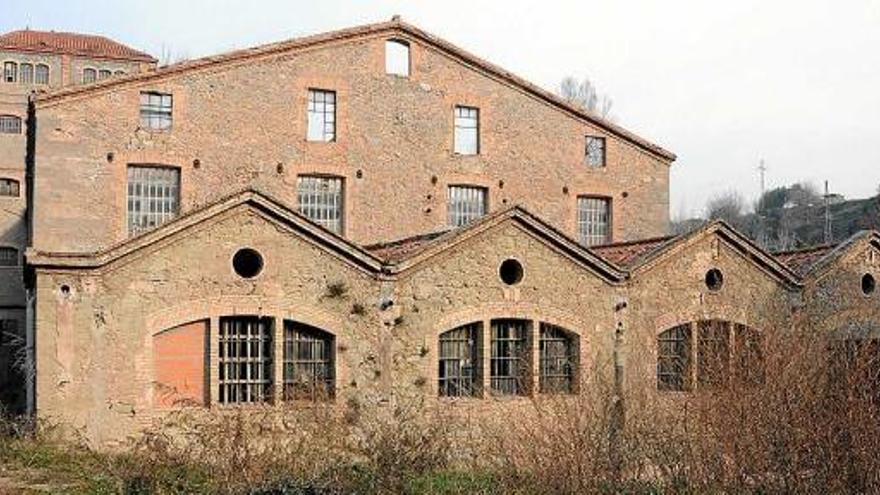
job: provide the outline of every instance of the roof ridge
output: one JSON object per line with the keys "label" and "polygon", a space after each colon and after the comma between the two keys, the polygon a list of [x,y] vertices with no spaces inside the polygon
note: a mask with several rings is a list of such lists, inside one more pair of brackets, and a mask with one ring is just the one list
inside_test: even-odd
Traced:
{"label": "roof ridge", "polygon": [[671,233],[670,235],[650,237],[646,238],[623,241],[620,241],[597,245],[590,246],[591,249],[596,249],[620,247],[644,244],[648,244],[654,242],[660,242],[674,239],[679,236]]}

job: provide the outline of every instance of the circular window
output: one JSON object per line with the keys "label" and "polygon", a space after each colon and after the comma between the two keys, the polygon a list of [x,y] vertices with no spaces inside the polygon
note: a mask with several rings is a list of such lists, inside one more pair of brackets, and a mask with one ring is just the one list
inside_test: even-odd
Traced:
{"label": "circular window", "polygon": [[243,248],[236,252],[232,260],[233,268],[238,275],[244,278],[252,278],[256,276],[262,271],[263,265],[263,258],[258,252],[250,248]]}
{"label": "circular window", "polygon": [[867,273],[862,276],[861,282],[861,287],[862,291],[865,295],[869,295],[873,293],[876,287],[876,282],[874,276],[871,274]]}
{"label": "circular window", "polygon": [[523,268],[520,262],[514,259],[507,259],[500,264],[499,271],[499,276],[504,283],[508,285],[514,285],[520,282],[523,277]]}
{"label": "circular window", "polygon": [[705,278],[705,283],[708,288],[712,291],[717,291],[721,289],[724,281],[722,273],[720,270],[713,268],[706,273]]}

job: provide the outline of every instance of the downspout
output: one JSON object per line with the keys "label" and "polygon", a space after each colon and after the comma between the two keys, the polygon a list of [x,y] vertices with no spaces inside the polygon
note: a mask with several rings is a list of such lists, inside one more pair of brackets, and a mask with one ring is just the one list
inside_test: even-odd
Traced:
{"label": "downspout", "polygon": [[[36,339],[35,308],[36,304],[35,277],[34,270],[25,257],[25,263],[23,273],[23,281],[26,297],[25,333],[26,341],[26,365],[25,376],[26,398],[26,415],[33,418],[36,413],[36,376],[35,347]],[[25,215],[26,241],[27,248],[33,247],[34,201],[36,129],[36,115],[33,91],[28,99],[27,134],[26,138],[25,175],[26,207]]]}

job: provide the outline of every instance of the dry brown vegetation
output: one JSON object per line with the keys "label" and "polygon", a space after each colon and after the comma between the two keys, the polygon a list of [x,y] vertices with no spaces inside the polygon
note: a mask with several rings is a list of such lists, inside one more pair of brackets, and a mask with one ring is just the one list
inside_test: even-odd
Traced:
{"label": "dry brown vegetation", "polygon": [[[214,415],[195,410],[179,412],[132,444],[125,453],[102,454],[51,439],[52,428],[43,428],[37,435],[4,430],[0,460],[24,474],[45,465],[67,474],[61,490],[112,493],[589,493],[880,493],[880,419],[878,397],[878,348],[875,344],[842,349],[821,338],[767,341],[763,385],[745,385],[730,379],[726,386],[662,396],[629,394],[624,404],[615,403],[611,384],[589,377],[580,396],[542,398],[510,415],[492,415],[490,420],[460,420],[416,402],[345,412],[324,405],[286,410],[270,407],[231,408]],[[619,421],[620,404],[626,412],[625,423]]]}

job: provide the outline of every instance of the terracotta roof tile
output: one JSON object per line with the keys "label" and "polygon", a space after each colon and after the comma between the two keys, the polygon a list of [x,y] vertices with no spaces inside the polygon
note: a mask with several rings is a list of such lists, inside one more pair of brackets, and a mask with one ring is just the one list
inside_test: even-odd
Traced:
{"label": "terracotta roof tile", "polygon": [[658,249],[676,237],[674,236],[667,236],[663,237],[652,238],[621,242],[597,246],[591,246],[590,249],[605,259],[621,267],[628,268],[633,266],[639,260]]}
{"label": "terracotta roof tile", "polygon": [[835,245],[821,245],[799,250],[774,253],[775,257],[797,274],[803,276],[821,259],[835,248]]}
{"label": "terracotta roof tile", "polygon": [[155,58],[148,54],[134,49],[105,37],[96,35],[48,31],[39,31],[27,29],[14,31],[0,35],[0,49],[32,52],[65,54],[97,58],[152,62],[157,62]]}
{"label": "terracotta roof tile", "polygon": [[448,232],[450,230],[444,230],[425,234],[421,234],[392,241],[369,245],[362,247],[369,253],[387,262],[394,263],[403,260],[430,242]]}

